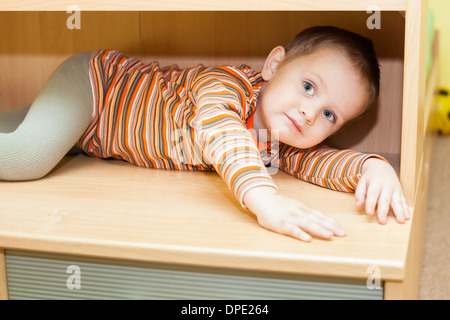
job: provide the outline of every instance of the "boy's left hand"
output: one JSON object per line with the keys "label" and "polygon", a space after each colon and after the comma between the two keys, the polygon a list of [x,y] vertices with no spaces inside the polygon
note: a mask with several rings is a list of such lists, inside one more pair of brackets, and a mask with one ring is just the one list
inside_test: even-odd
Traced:
{"label": "boy's left hand", "polygon": [[356,206],[360,209],[365,206],[367,215],[373,215],[377,206],[378,220],[380,224],[386,224],[388,212],[391,206],[398,223],[405,223],[405,221],[410,219],[410,215],[408,209],[403,193],[402,187],[395,171],[388,163],[377,158],[369,158],[363,163],[362,170],[362,176],[355,191]]}

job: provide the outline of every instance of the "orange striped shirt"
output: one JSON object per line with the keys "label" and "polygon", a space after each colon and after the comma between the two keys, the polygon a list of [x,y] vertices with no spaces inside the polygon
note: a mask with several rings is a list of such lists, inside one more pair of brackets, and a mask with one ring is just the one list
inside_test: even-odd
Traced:
{"label": "orange striped shirt", "polygon": [[[154,168],[181,170],[214,170],[218,172],[244,207],[243,198],[246,191],[256,186],[270,186],[277,189],[270,175],[278,168],[303,180],[331,189],[349,192],[354,191],[359,180],[363,160],[372,156],[351,151],[333,149],[323,145],[308,149],[299,149],[280,143],[270,144],[271,148],[257,145],[251,133],[253,115],[263,81],[261,75],[246,65],[236,66],[206,67],[201,65],[191,68],[181,69],[176,66],[160,67],[157,61],[147,64],[113,50],[99,50],[93,53],[89,66],[94,98],[94,112],[92,122],[77,144],[87,153],[95,157],[121,159],[138,166]],[[265,168],[270,162],[271,168]]]}

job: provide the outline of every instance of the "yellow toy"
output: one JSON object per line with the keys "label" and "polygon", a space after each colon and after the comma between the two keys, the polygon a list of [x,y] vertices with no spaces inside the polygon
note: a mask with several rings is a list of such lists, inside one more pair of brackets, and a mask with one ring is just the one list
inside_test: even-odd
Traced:
{"label": "yellow toy", "polygon": [[440,88],[438,92],[436,103],[437,103],[436,108],[436,113],[432,117],[430,124],[432,129],[437,131],[441,135],[450,134],[450,95],[449,90],[444,88]]}

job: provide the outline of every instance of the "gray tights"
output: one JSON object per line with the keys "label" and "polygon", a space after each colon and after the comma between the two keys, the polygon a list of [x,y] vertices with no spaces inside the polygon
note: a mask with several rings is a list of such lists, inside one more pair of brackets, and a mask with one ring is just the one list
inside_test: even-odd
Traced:
{"label": "gray tights", "polygon": [[31,105],[14,110],[0,113],[0,180],[18,181],[39,179],[49,173],[77,142],[85,131],[90,123],[93,111],[93,103],[92,90],[89,77],[88,61],[92,54],[88,52],[75,55],[65,61],[57,68],[35,100]]}

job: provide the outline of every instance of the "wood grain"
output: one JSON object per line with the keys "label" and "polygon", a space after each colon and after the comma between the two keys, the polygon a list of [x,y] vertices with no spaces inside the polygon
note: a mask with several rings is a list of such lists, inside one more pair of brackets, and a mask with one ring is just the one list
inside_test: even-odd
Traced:
{"label": "wood grain", "polygon": [[[400,174],[414,218],[405,225],[398,225],[391,216],[387,226],[382,226],[355,209],[352,195],[335,192],[301,182],[284,174],[273,176],[283,194],[296,197],[332,216],[346,227],[348,236],[330,241],[315,240],[307,244],[260,228],[251,214],[240,207],[225,185],[215,173],[178,172],[149,170],[114,161],[104,161],[83,157],[67,158],[47,177],[39,181],[16,183],[0,183],[0,247],[168,263],[358,278],[368,278],[367,268],[372,265],[380,266],[387,298],[414,298],[417,292],[417,276],[420,271],[425,209],[424,204],[431,136],[426,127],[430,106],[425,94],[426,0],[378,0],[377,5],[382,11],[381,30],[370,30],[364,25],[368,16],[366,10],[373,1],[328,0],[224,1],[76,1],[82,12],[81,30],[69,30],[65,25],[68,15],[65,11],[74,1],[25,0],[18,2],[0,2],[0,89],[0,111],[19,107],[31,102],[57,65],[71,54],[103,48],[114,48],[146,60],[158,59],[164,64],[177,63],[184,67],[202,63],[209,65],[246,63],[258,69],[270,48],[287,41],[301,29],[312,25],[333,24],[358,32],[372,39],[382,66],[382,95],[376,108],[364,119],[338,138],[342,147],[354,147],[362,151],[387,153],[400,160]],[[5,285],[0,284],[0,297],[5,298]],[[0,268],[4,267],[4,254],[0,250]],[[0,282],[5,278],[5,272],[0,269]]]}
{"label": "wood grain", "polygon": [[135,260],[253,270],[366,278],[366,270],[371,265],[378,265],[386,279],[401,279],[411,224],[399,225],[391,216],[386,226],[379,225],[376,220],[355,209],[353,195],[329,190],[304,182],[280,172],[273,176],[282,194],[296,198],[323,211],[344,225],[348,233],[347,237],[326,241],[315,239],[310,243],[303,243],[292,238],[268,231],[260,227],[252,214],[240,206],[219,176],[213,172],[208,173],[156,170],[135,167],[124,162],[95,159],[80,155],[73,158],[69,157],[47,177],[37,181],[13,183],[0,182],[0,247]]}

